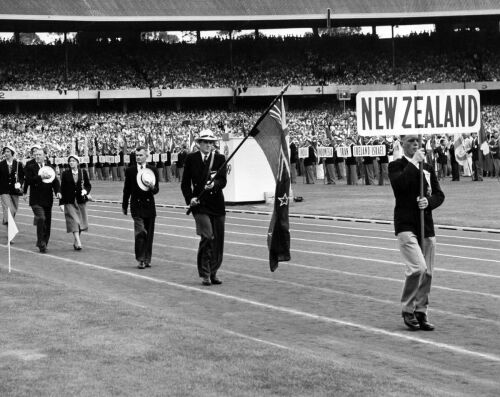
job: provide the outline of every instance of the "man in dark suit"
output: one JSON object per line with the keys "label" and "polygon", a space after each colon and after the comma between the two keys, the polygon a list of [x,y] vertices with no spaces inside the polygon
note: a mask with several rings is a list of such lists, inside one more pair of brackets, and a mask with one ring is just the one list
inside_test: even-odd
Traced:
{"label": "man in dark suit", "polygon": [[[435,250],[435,236],[432,211],[443,203],[444,196],[432,166],[424,164],[424,197],[420,199],[420,182],[419,163],[424,161],[425,156],[424,149],[419,148],[417,135],[407,135],[402,138],[404,155],[389,164],[389,176],[396,201],[394,212],[394,224],[399,246],[406,268],[405,274],[406,278],[401,300],[402,304],[402,314],[405,325],[412,330],[423,330],[430,331],[435,328],[427,319],[428,298],[431,287]],[[422,245],[420,215],[420,210],[424,210],[424,236]]]}
{"label": "man in dark suit", "polygon": [[8,220],[8,210],[10,210],[13,217],[16,215],[19,202],[19,196],[23,194],[22,187],[24,180],[24,170],[22,164],[14,158],[15,151],[13,147],[9,146],[5,146],[2,150],[2,153],[6,158],[0,162],[0,196],[3,212],[3,224],[7,226]]}
{"label": "man in dark suit", "polygon": [[[135,256],[138,263],[138,268],[142,269],[151,267],[152,248],[153,245],[156,211],[154,195],[158,193],[159,189],[158,181],[159,177],[156,167],[147,164],[147,159],[148,153],[145,147],[139,146],[135,152],[136,164],[127,168],[125,172],[125,182],[123,192],[122,208],[123,214],[127,215],[129,200],[131,213],[134,223],[135,249]],[[154,180],[145,177],[152,174],[143,170],[148,169],[154,174]],[[138,182],[138,172],[140,177]]]}
{"label": "man in dark suit", "polygon": [[197,139],[200,151],[188,154],[184,166],[184,172],[181,185],[181,189],[185,199],[186,204],[190,206],[196,223],[196,232],[201,238],[198,251],[197,260],[198,271],[203,285],[220,284],[223,282],[217,277],[217,272],[222,264],[224,241],[225,215],[225,202],[222,190],[226,185],[226,166],[211,181],[211,177],[225,163],[225,157],[212,150],[216,138],[211,130],[203,130]]}
{"label": "man in dark suit", "polygon": [[30,194],[29,203],[34,214],[34,224],[37,228],[37,241],[36,245],[41,253],[47,252],[47,247],[50,236],[51,222],[53,199],[53,192],[59,200],[61,198],[59,181],[55,176],[55,171],[53,174],[44,172],[39,176],[40,169],[49,164],[45,162],[45,152],[41,149],[35,149],[35,162],[29,162],[25,168],[25,178],[26,184],[30,186]]}

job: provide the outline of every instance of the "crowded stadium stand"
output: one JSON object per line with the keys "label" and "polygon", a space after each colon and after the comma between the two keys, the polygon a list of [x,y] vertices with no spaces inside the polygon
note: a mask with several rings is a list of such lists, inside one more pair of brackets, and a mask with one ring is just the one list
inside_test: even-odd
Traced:
{"label": "crowded stadium stand", "polygon": [[[0,141],[14,144],[25,157],[33,141],[44,145],[52,157],[63,156],[76,149],[82,153],[111,154],[129,150],[138,144],[147,144],[152,152],[179,151],[203,128],[212,128],[220,138],[224,135],[242,136],[248,133],[261,111],[282,86],[291,84],[286,94],[289,109],[287,117],[291,138],[302,146],[313,140],[328,144],[326,138],[333,136],[344,144],[347,137],[356,137],[353,99],[358,92],[368,90],[475,88],[481,92],[485,130],[491,139],[500,126],[500,40],[499,28],[500,4],[492,0],[437,1],[433,2],[372,0],[344,1],[335,0],[253,1],[216,0],[212,1],[109,1],[57,0],[22,1],[6,0],[0,2],[0,31],[13,32],[13,39],[0,41]],[[381,39],[377,35],[377,26],[430,23],[436,26],[435,32]],[[183,30],[195,31],[196,41],[171,43],[143,38],[140,32]],[[78,32],[72,40],[65,38],[52,44],[36,43],[22,44],[22,32]],[[311,34],[301,37],[263,37],[258,30],[269,28],[312,27]],[[254,30],[251,34],[201,39],[200,31],[209,29],[226,31]],[[343,26],[371,26],[371,34],[337,34],[330,28]]]}

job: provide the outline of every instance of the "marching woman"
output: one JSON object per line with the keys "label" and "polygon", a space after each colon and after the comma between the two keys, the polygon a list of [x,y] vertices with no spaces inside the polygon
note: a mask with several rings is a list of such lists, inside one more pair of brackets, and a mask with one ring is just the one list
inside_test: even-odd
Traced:
{"label": "marching woman", "polygon": [[22,164],[13,157],[15,153],[14,149],[10,146],[6,146],[2,149],[2,153],[6,158],[0,162],[0,195],[3,212],[3,223],[5,226],[8,222],[8,215],[7,210],[10,210],[13,217],[15,217],[18,208],[19,196],[23,194],[22,186],[24,181],[24,170]]}
{"label": "marching woman", "polygon": [[73,233],[74,238],[74,242],[73,246],[75,250],[81,250],[82,248],[80,237],[81,231],[88,231],[88,223],[86,207],[86,203],[89,199],[89,195],[91,187],[87,171],[79,167],[79,159],[74,155],[70,155],[68,159],[69,169],[63,172],[61,178],[61,198],[59,203],[61,210],[65,215],[67,233]]}

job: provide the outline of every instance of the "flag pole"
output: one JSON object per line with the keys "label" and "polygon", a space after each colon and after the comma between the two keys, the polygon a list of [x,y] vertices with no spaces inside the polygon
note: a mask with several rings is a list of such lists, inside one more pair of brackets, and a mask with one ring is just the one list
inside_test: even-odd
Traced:
{"label": "flag pole", "polygon": [[[261,115],[250,131],[238,145],[235,149],[218,169],[214,175],[210,179],[208,183],[212,183],[215,179],[220,173],[222,169],[224,169],[237,152],[245,142],[252,134],[260,123],[272,108],[278,100],[287,90],[291,84],[291,82],[285,86]],[[186,212],[186,216],[190,214],[192,209],[190,206]],[[203,190],[198,197],[199,199],[205,194],[206,190]]]}
{"label": "flag pole", "polygon": [[11,273],[11,246],[9,238],[8,241],[8,272]]}
{"label": "flag pole", "polygon": [[[424,198],[424,185],[423,162],[422,160],[419,164],[419,181],[420,199]],[[424,232],[425,228],[424,221],[424,209],[420,209],[420,224],[421,242],[421,246],[422,250],[424,246]],[[419,150],[422,146],[422,143],[423,139],[422,134],[419,134]]]}

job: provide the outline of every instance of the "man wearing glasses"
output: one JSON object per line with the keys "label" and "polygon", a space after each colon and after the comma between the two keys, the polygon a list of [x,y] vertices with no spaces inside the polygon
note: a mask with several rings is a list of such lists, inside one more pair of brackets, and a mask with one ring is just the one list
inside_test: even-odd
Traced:
{"label": "man wearing glasses", "polygon": [[[412,330],[420,330],[431,331],[435,328],[427,319],[428,298],[431,286],[435,252],[435,236],[432,211],[443,203],[444,196],[434,171],[432,167],[424,163],[424,197],[420,199],[420,182],[419,163],[424,161],[425,156],[424,149],[420,148],[417,135],[407,135],[402,137],[403,156],[389,164],[389,176],[396,201],[394,212],[394,225],[401,253],[406,269],[405,274],[406,278],[401,300],[402,304],[402,314],[405,325]],[[424,233],[423,246],[421,246],[421,233],[420,212],[423,208],[424,212]]]}
{"label": "man wearing glasses", "polygon": [[206,129],[201,132],[197,140],[199,151],[188,154],[184,166],[184,171],[181,184],[181,188],[186,204],[190,206],[196,225],[196,232],[201,238],[199,245],[197,259],[198,272],[204,286],[223,283],[217,276],[217,272],[222,264],[224,241],[225,215],[225,202],[222,190],[226,185],[226,166],[219,173],[215,173],[225,163],[225,157],[213,151],[213,144],[217,140],[211,130]]}

